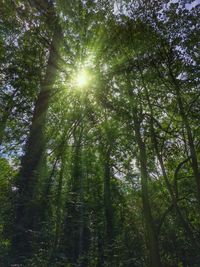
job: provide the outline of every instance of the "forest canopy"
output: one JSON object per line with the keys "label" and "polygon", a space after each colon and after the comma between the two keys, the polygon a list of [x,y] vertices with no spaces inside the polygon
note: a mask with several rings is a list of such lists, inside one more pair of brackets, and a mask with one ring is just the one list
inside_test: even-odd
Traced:
{"label": "forest canopy", "polygon": [[49,267],[200,267],[200,82],[200,4],[199,0],[109,0],[0,0],[0,267],[24,266]]}

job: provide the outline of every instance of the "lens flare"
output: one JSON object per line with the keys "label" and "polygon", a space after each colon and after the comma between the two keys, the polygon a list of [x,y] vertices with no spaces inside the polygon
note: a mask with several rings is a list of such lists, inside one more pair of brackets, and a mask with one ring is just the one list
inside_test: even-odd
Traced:
{"label": "lens flare", "polygon": [[82,88],[88,85],[90,78],[90,77],[87,71],[83,69],[81,71],[80,69],[77,73],[76,79],[75,80],[75,84],[80,88]]}

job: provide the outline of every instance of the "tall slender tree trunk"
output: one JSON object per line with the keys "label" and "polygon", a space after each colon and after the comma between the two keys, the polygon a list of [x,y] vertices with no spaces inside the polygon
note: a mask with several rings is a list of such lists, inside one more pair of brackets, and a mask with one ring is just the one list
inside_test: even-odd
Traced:
{"label": "tall slender tree trunk", "polygon": [[98,256],[97,267],[104,267],[105,263],[104,265],[104,243],[102,235],[100,230],[98,230],[97,237],[98,241],[97,239],[98,245]]}
{"label": "tall slender tree trunk", "polygon": [[109,245],[111,245],[113,240],[113,213],[111,195],[111,188],[110,165],[110,149],[108,149],[108,150],[105,157],[104,174],[104,205],[105,211],[106,225],[106,229],[107,237]]}
{"label": "tall slender tree trunk", "polygon": [[49,266],[53,266],[55,265],[55,261],[58,251],[60,243],[61,231],[62,212],[61,210],[62,208],[62,193],[63,181],[65,166],[65,162],[64,160],[65,158],[62,154],[60,159],[61,163],[61,166],[59,174],[57,191],[56,194],[56,212],[55,230],[55,234],[52,248],[50,253],[49,262]]}
{"label": "tall slender tree trunk", "polygon": [[158,240],[156,234],[155,226],[153,220],[151,208],[150,203],[148,188],[148,179],[147,162],[146,147],[141,135],[140,122],[136,110],[133,115],[134,123],[135,136],[139,151],[139,155],[138,157],[140,165],[141,180],[142,192],[142,197],[144,216],[147,234],[147,243],[149,252],[150,260],[150,266],[153,267],[162,267],[159,252]]}
{"label": "tall slender tree trunk", "polygon": [[22,159],[20,172],[17,178],[16,185],[18,189],[17,196],[15,203],[15,218],[12,243],[12,257],[14,257],[14,262],[18,264],[28,257],[32,255],[32,239],[35,234],[35,228],[40,218],[38,218],[37,212],[35,191],[41,162],[44,155],[45,147],[45,136],[44,132],[46,123],[46,116],[48,109],[52,91],[56,76],[59,57],[59,48],[61,43],[62,35],[60,26],[56,25],[49,52],[49,57],[45,77],[41,85],[41,89],[35,104],[35,106],[29,137],[28,137],[25,149],[25,153]]}
{"label": "tall slender tree trunk", "polygon": [[84,179],[82,167],[82,158],[80,158],[80,170],[81,168],[80,177],[80,192],[79,190],[80,197],[79,195],[80,206],[79,211],[80,209],[79,220],[79,236],[78,249],[78,253],[80,260],[80,267],[84,267],[85,265],[84,259],[82,258],[84,254],[84,228],[85,224],[84,211]]}
{"label": "tall slender tree trunk", "polygon": [[108,250],[106,254],[107,255],[107,259],[109,263],[111,266],[114,265],[113,260],[113,252],[114,234],[114,230],[113,211],[111,193],[111,172],[110,157],[111,149],[110,145],[107,150],[104,157],[104,210],[105,214],[106,230],[106,238],[107,250]]}
{"label": "tall slender tree trunk", "polygon": [[83,263],[81,258],[83,254],[83,238],[84,232],[83,234],[84,226],[84,213],[83,209],[84,199],[83,183],[82,162],[82,147],[81,149],[82,143],[82,135],[83,129],[81,126],[80,134],[77,141],[75,144],[74,162],[73,173],[73,180],[74,178],[73,185],[73,191],[76,196],[76,201],[75,205],[77,205],[78,206],[74,208],[76,208],[78,212],[74,219],[76,220],[74,232],[75,232],[77,242],[74,243],[73,250],[73,264],[77,264],[78,260],[80,260],[80,264],[79,262],[80,267],[81,267]]}
{"label": "tall slender tree trunk", "polygon": [[177,101],[181,118],[182,118],[183,126],[184,124],[186,130],[188,142],[189,152],[190,150],[191,162],[191,166],[196,183],[197,190],[196,194],[199,207],[199,211],[200,209],[200,172],[198,164],[197,156],[195,148],[193,135],[192,132],[187,116],[185,112],[183,103],[181,95],[180,90],[179,82],[177,80],[174,76],[171,69],[170,68],[169,72],[172,82],[174,85]]}
{"label": "tall slender tree trunk", "polygon": [[74,139],[74,148],[72,160],[73,163],[72,168],[72,179],[71,196],[68,203],[66,203],[66,207],[67,213],[65,220],[64,231],[64,245],[66,253],[68,259],[72,264],[73,266],[77,266],[82,267],[86,266],[86,260],[84,255],[87,251],[88,247],[88,238],[86,234],[85,223],[85,219],[84,196],[84,177],[82,163],[82,136],[83,128],[81,127],[78,137]]}

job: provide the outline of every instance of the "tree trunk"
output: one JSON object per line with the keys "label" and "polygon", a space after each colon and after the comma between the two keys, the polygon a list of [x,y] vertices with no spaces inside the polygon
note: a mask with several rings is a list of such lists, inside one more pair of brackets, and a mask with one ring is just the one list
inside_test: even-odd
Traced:
{"label": "tree trunk", "polygon": [[64,160],[65,158],[62,154],[60,160],[61,164],[60,173],[59,171],[58,185],[56,195],[56,214],[55,229],[55,233],[53,245],[50,253],[49,262],[49,266],[53,266],[55,265],[55,261],[59,247],[60,243],[61,231],[62,211],[61,212],[62,206],[62,197],[61,199],[62,193],[63,179],[65,166],[65,162]]}
{"label": "tree trunk", "polygon": [[9,115],[9,114],[6,110],[3,114],[3,115],[0,122],[0,145],[1,147],[4,137],[4,135],[7,122]]}
{"label": "tree trunk", "polygon": [[109,147],[106,152],[104,156],[104,204],[105,219],[106,225],[106,242],[107,246],[105,252],[105,257],[106,255],[105,261],[110,262],[108,263],[112,266],[114,265],[113,258],[113,253],[114,233],[114,228],[113,211],[111,193],[111,173],[110,158],[111,148]]}
{"label": "tree trunk", "polygon": [[191,128],[186,114],[184,109],[183,102],[181,97],[179,84],[175,77],[174,76],[171,69],[170,68],[169,73],[171,78],[174,85],[177,101],[181,118],[182,118],[183,125],[185,126],[186,131],[188,140],[188,144],[191,158],[191,165],[194,177],[195,177],[196,184],[197,190],[196,194],[199,207],[199,211],[200,209],[200,171],[198,165],[197,155],[195,149],[194,141]]}
{"label": "tree trunk", "polygon": [[88,251],[88,239],[86,231],[85,222],[84,194],[84,177],[82,165],[82,134],[83,128],[81,128],[78,137],[74,139],[74,148],[72,160],[73,165],[72,166],[72,180],[71,195],[66,204],[66,209],[67,215],[65,219],[64,232],[64,248],[69,261],[74,265],[72,266],[77,266],[81,267],[86,266],[84,254]]}
{"label": "tree trunk", "polygon": [[154,224],[151,209],[149,197],[148,186],[148,179],[147,162],[146,147],[141,135],[140,122],[136,113],[135,111],[133,115],[134,119],[134,126],[136,142],[138,146],[139,151],[139,155],[138,157],[140,165],[141,180],[142,192],[142,197],[144,216],[147,234],[147,240],[148,244],[147,244],[149,252],[150,260],[150,266],[153,267],[162,267],[159,252],[159,247]]}
{"label": "tree trunk", "polygon": [[150,127],[152,142],[154,147],[155,153],[160,165],[163,177],[168,191],[171,198],[172,204],[173,205],[177,218],[178,216],[182,225],[185,230],[186,234],[190,240],[191,241],[195,243],[195,240],[191,229],[189,225],[185,219],[184,218],[180,209],[179,208],[177,201],[177,197],[173,190],[173,189],[168,178],[168,177],[164,164],[162,156],[159,150],[156,134],[155,132],[153,119],[154,117],[152,105],[150,100],[149,93],[147,88],[144,83],[145,92],[147,99],[148,104],[151,116],[150,121]]}
{"label": "tree trunk", "polygon": [[14,98],[16,94],[18,91],[18,89],[15,89],[11,95],[9,96],[9,100],[7,102],[6,107],[5,107],[2,115],[0,121],[0,145],[1,147],[4,138],[6,126],[7,126],[7,122],[14,106]]}
{"label": "tree trunk", "polygon": [[178,205],[176,196],[173,191],[172,187],[169,181],[168,176],[166,172],[163,160],[158,148],[157,143],[155,132],[152,124],[151,129],[152,127],[151,133],[152,131],[152,137],[156,154],[157,157],[161,168],[162,173],[166,186],[171,198],[172,204],[173,206],[177,217],[179,217],[181,223],[186,233],[191,242],[195,243],[195,240],[191,229],[189,225],[185,219],[184,218],[180,209]]}
{"label": "tree trunk", "polygon": [[104,171],[104,206],[105,210],[106,226],[107,240],[109,245],[112,245],[113,239],[113,213],[111,195],[111,188],[110,181],[111,183],[110,171],[110,149],[108,149],[109,151],[108,151],[104,160],[105,160]]}
{"label": "tree trunk", "polygon": [[54,33],[49,53],[49,57],[45,77],[41,85],[41,90],[36,101],[29,137],[28,137],[25,149],[25,153],[22,159],[20,172],[17,178],[16,185],[18,189],[15,207],[15,220],[13,232],[12,247],[12,257],[14,257],[14,262],[17,264],[21,263],[26,258],[32,254],[32,237],[36,234],[35,227],[38,223],[39,219],[37,213],[35,190],[37,183],[40,166],[45,150],[45,138],[44,133],[46,121],[46,116],[48,109],[52,91],[52,87],[55,81],[59,56],[59,49],[61,42],[61,28],[57,26]]}

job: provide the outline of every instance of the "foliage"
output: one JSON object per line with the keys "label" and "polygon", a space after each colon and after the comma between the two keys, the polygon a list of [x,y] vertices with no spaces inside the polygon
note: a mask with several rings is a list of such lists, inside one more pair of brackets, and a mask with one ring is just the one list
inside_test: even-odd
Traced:
{"label": "foliage", "polygon": [[[0,266],[6,266],[110,267],[117,266],[130,267],[199,266],[200,228],[200,171],[199,110],[200,104],[199,81],[199,5],[189,1],[135,1],[77,1],[52,0],[14,1],[2,1],[0,24],[0,153]],[[78,80],[84,71],[86,83]]]}

